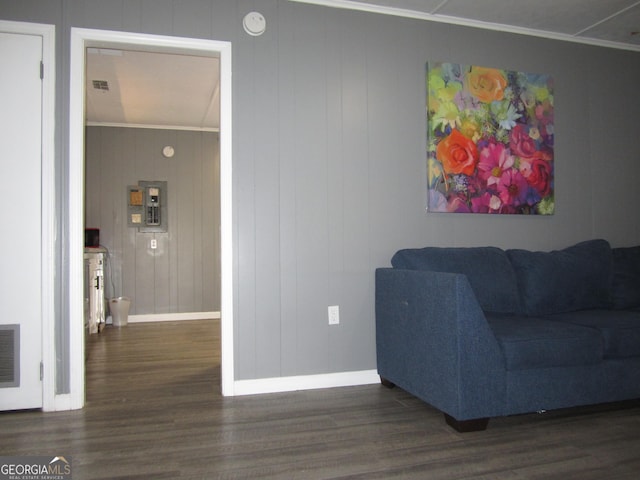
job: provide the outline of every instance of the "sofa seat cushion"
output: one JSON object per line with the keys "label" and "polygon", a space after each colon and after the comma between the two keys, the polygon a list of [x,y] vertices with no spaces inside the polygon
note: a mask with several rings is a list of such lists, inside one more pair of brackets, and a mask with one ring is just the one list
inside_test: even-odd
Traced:
{"label": "sofa seat cushion", "polygon": [[614,308],[619,309],[640,308],[640,246],[635,247],[617,248],[612,249],[613,259],[613,298]]}
{"label": "sofa seat cushion", "polygon": [[428,247],[416,249],[404,249],[397,252],[392,258],[391,263],[394,268],[414,270],[420,270],[462,274],[466,275],[480,305],[483,310],[492,312],[507,313],[514,313],[520,310],[518,289],[515,272],[504,250],[494,247]]}
{"label": "sofa seat cushion", "polygon": [[585,310],[585,311],[555,315],[548,317],[553,320],[596,329],[601,333],[604,344],[604,358],[615,358],[640,356],[640,310]]}
{"label": "sofa seat cushion", "polygon": [[613,273],[612,251],[608,242],[604,240],[590,240],[559,251],[545,252],[537,252],[525,250],[510,250],[506,251],[516,271],[518,285],[525,315],[537,316],[596,308],[609,308],[613,305],[611,289]]}
{"label": "sofa seat cushion", "polygon": [[559,321],[553,321],[542,318],[515,315],[487,314],[487,320],[498,342],[504,356],[507,371],[542,368],[596,364],[601,362],[603,358],[603,346],[602,337],[599,331],[592,328]]}

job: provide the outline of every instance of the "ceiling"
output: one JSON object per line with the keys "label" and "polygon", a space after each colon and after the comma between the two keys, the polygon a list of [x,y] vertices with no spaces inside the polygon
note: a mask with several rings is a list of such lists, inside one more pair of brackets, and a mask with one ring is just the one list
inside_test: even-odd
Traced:
{"label": "ceiling", "polygon": [[[219,131],[219,62],[217,58],[152,52],[144,52],[106,48],[88,48],[87,53],[86,118],[87,124],[141,126],[146,127]],[[362,0],[291,0],[303,3],[312,3],[341,8],[347,8],[525,34],[625,49],[640,51],[640,1],[635,0]]]}
{"label": "ceiling", "polygon": [[293,0],[305,3],[325,4],[339,7],[360,9],[443,22],[467,25],[498,30],[510,31],[546,37],[603,45],[640,51],[640,1],[636,0]]}
{"label": "ceiling", "polygon": [[88,125],[136,126],[156,128],[218,131],[220,121],[219,58],[168,53],[146,52],[105,48],[88,48],[86,59],[86,121]]}

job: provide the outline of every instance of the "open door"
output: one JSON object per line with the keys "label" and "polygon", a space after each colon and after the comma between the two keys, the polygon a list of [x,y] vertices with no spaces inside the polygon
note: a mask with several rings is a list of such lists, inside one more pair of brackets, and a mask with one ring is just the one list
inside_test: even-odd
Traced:
{"label": "open door", "polygon": [[42,345],[42,108],[42,87],[41,70],[43,45],[41,36],[0,32],[0,56],[3,71],[0,77],[0,136],[4,150],[0,154],[0,209],[4,233],[0,237],[0,255],[2,259],[0,272],[0,410],[42,408],[43,394],[41,377]]}

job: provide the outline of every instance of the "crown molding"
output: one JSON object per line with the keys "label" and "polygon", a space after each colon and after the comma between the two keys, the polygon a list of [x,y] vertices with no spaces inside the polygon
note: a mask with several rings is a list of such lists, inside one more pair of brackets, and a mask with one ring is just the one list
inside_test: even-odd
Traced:
{"label": "crown molding", "polygon": [[311,4],[335,8],[361,11],[436,22],[510,33],[520,34],[548,39],[577,43],[595,46],[640,52],[640,45],[635,45],[586,37],[528,28],[461,18],[400,8],[370,4],[349,0],[289,0],[290,2]]}
{"label": "crown molding", "polygon": [[220,133],[220,127],[201,127],[195,126],[173,125],[142,124],[111,122],[105,122],[87,121],[85,125],[88,127],[104,127],[127,128],[152,129],[162,130],[183,131],[190,131],[207,132]]}

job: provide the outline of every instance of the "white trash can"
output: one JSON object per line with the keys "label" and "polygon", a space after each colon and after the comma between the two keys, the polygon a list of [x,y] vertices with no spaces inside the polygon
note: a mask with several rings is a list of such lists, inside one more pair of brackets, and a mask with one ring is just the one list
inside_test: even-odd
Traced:
{"label": "white trash can", "polygon": [[130,306],[130,299],[126,297],[118,297],[114,298],[111,298],[109,302],[109,306],[112,317],[113,326],[126,326],[128,322],[128,314]]}

